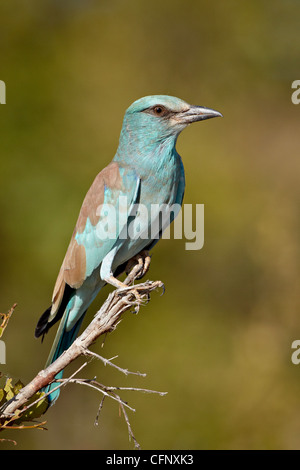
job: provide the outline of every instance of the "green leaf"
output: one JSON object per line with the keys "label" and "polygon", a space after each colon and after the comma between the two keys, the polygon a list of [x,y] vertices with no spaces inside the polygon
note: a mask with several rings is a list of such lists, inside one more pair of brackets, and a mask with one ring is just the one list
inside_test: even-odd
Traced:
{"label": "green leaf", "polygon": [[[47,398],[43,398],[44,399],[39,400],[36,404],[23,413],[21,415],[19,419],[15,421],[16,424],[25,421],[32,421],[38,418],[43,414],[45,413],[48,407],[48,402]],[[46,394],[43,392],[37,392],[30,400],[28,404],[25,406],[28,406],[39,398],[41,398]]]}
{"label": "green leaf", "polygon": [[[43,392],[37,392],[29,401],[26,406],[23,413],[20,409],[15,414],[15,416],[21,416],[18,418],[13,420],[13,425],[21,425],[25,421],[32,421],[38,418],[45,413],[48,407],[48,399],[42,397],[46,394]],[[4,388],[0,388],[0,406],[12,398],[19,393],[24,386],[24,385],[19,379],[14,385],[12,382],[12,378],[7,378]],[[29,405],[40,398],[40,400],[27,410],[26,409]]]}
{"label": "green leaf", "polygon": [[12,382],[12,378],[8,378],[5,385],[4,390],[6,393],[6,401],[7,401],[14,397],[13,387]]}
{"label": "green leaf", "polygon": [[4,390],[5,389],[0,388],[0,406],[2,406],[2,405],[6,400],[5,401],[6,394]]}
{"label": "green leaf", "polygon": [[14,395],[18,394],[20,390],[24,387],[24,384],[19,380],[18,380],[13,387],[13,389]]}

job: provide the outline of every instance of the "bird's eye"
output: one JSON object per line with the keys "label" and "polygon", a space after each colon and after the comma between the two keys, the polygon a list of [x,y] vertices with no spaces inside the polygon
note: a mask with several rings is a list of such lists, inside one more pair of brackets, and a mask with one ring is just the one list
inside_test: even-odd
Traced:
{"label": "bird's eye", "polygon": [[144,110],[144,112],[151,114],[157,117],[170,117],[173,113],[171,110],[166,107],[162,105],[154,105]]}
{"label": "bird's eye", "polygon": [[163,113],[163,108],[160,106],[156,106],[155,108],[154,106],[153,112],[154,110],[155,114],[159,115]]}
{"label": "bird's eye", "polygon": [[147,111],[156,116],[160,117],[164,117],[170,114],[170,111],[165,107],[161,105],[156,105],[147,109]]}

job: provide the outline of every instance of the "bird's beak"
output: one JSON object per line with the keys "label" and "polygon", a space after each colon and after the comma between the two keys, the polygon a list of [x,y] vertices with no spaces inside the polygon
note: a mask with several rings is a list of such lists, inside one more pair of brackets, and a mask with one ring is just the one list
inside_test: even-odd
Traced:
{"label": "bird's beak", "polygon": [[215,110],[204,107],[191,105],[188,110],[179,114],[178,117],[180,121],[186,124],[189,124],[194,122],[208,119],[216,117],[223,117],[221,113]]}

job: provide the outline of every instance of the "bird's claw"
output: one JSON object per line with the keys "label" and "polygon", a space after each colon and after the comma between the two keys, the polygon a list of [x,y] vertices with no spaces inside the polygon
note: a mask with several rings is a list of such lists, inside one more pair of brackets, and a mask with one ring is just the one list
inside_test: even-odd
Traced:
{"label": "bird's claw", "polygon": [[117,288],[117,293],[120,294],[129,293],[133,295],[136,303],[135,313],[137,313],[141,304],[146,303],[149,301],[149,293],[141,292],[138,291],[144,291],[145,289],[145,285],[143,284],[137,284],[139,285],[122,287],[118,289]]}
{"label": "bird's claw", "polygon": [[129,260],[126,266],[126,275],[130,275],[132,271],[133,271],[135,279],[140,279],[145,276],[149,269],[151,260],[151,256],[147,250],[144,250],[140,252],[140,253]]}

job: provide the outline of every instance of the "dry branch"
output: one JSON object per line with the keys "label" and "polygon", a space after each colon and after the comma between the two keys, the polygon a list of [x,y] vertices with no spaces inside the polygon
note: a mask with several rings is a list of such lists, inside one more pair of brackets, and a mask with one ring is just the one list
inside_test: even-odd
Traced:
{"label": "dry branch", "polygon": [[[20,412],[25,412],[30,406],[25,406],[31,398],[40,390],[54,381],[57,374],[80,356],[92,356],[102,360],[104,363],[114,367],[126,374],[132,373],[126,369],[122,369],[111,362],[111,360],[106,359],[90,351],[89,347],[96,341],[98,337],[114,330],[119,322],[123,313],[133,307],[138,310],[142,303],[148,302],[150,293],[156,289],[164,287],[162,281],[147,281],[143,283],[132,286],[130,286],[138,276],[139,272],[138,266],[134,266],[132,270],[124,282],[129,286],[127,288],[115,290],[108,297],[92,321],[84,331],[64,353],[54,362],[45,369],[40,371],[34,379],[27,385],[11,400],[4,405],[0,410],[0,421],[6,420],[17,415],[20,417]],[[126,421],[128,426],[128,418],[124,409],[125,404],[114,391],[122,388],[114,387],[106,387],[94,381],[84,380],[77,379],[77,383],[83,383],[94,387],[101,391],[104,395],[108,395],[118,401],[123,412]],[[68,379],[62,379],[58,385],[60,387],[68,382],[75,382],[74,375]],[[129,434],[136,443],[129,424]],[[135,389],[146,392],[154,392],[142,389]],[[100,407],[101,410],[103,403],[103,398]],[[146,374],[136,373],[143,376]]]}

